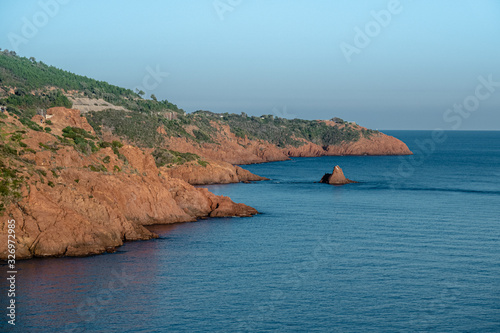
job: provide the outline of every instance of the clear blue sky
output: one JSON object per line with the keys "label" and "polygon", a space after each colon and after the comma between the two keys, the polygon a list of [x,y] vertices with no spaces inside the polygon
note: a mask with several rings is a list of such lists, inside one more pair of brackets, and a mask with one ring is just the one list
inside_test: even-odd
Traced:
{"label": "clear blue sky", "polygon": [[[371,128],[382,129],[500,129],[500,86],[491,88],[493,92],[480,88],[481,101],[474,97],[467,100],[472,111],[462,115],[453,110],[446,114],[446,110],[476,94],[479,75],[500,83],[500,0],[399,0],[399,6],[391,6],[392,0],[315,0],[203,0],[135,1],[59,0],[63,4],[53,7],[58,0],[29,1],[0,0],[0,48],[18,51],[20,55],[37,59],[60,68],[129,88],[140,87],[150,68],[170,73],[155,86],[145,92],[168,100],[189,111],[201,109],[217,112],[246,112],[252,115],[271,114],[309,119],[326,119],[337,116]],[[369,31],[372,36],[368,45],[358,39],[357,52],[345,56],[346,44],[356,48],[356,28]],[[380,24],[370,13],[389,9],[393,11],[389,20],[386,15]],[[36,33],[29,29],[29,24],[35,24]]]}

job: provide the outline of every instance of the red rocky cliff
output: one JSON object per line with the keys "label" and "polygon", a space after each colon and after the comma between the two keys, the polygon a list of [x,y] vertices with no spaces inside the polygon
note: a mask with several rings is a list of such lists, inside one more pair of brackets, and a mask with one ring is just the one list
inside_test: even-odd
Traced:
{"label": "red rocky cliff", "polygon": [[[26,131],[21,141],[28,146],[18,150],[22,156],[14,155],[1,161],[4,167],[15,171],[17,179],[25,179],[19,191],[22,199],[12,201],[0,215],[0,259],[7,259],[7,221],[14,218],[16,222],[16,258],[28,258],[36,256],[80,256],[101,253],[122,245],[125,240],[149,239],[157,236],[146,229],[143,225],[193,221],[202,217],[247,216],[257,214],[256,210],[243,204],[238,204],[223,196],[217,196],[204,189],[197,189],[182,180],[169,177],[158,170],[150,153],[137,147],[126,145],[118,149],[119,156],[109,147],[87,155],[77,151],[71,146],[61,144],[52,134],[29,130],[9,115],[0,128],[8,137],[17,131]],[[88,123],[71,109],[66,113],[59,109],[51,120],[55,133],[67,126],[87,128]]]}
{"label": "red rocky cliff", "polygon": [[[307,157],[330,156],[353,155],[412,155],[406,144],[398,139],[379,132],[372,135],[368,138],[362,136],[358,141],[323,147],[303,139],[304,144],[298,147],[289,147],[281,148],[267,141],[236,137],[227,125],[219,125],[215,123],[211,125],[218,127],[216,143],[196,143],[185,138],[169,137],[165,137],[166,145],[173,147],[177,150],[183,152],[188,152],[196,154],[212,160],[223,161],[232,164],[248,164],[287,160],[291,157]],[[326,121],[327,125],[332,126],[337,126],[332,121]],[[358,125],[358,131],[367,129]]]}
{"label": "red rocky cliff", "polygon": [[165,167],[161,167],[161,172],[170,177],[182,179],[190,184],[195,185],[220,184],[224,184],[242,182],[247,182],[267,180],[267,178],[256,175],[247,170],[223,161],[207,160],[205,165],[201,165],[195,162],[174,166],[169,168]]}

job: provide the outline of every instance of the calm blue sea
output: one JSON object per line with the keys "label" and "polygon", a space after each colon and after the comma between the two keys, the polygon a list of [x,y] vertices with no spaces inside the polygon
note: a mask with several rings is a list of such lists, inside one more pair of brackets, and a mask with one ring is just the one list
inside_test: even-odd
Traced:
{"label": "calm blue sea", "polygon": [[[446,132],[446,140],[433,141],[430,131],[393,131],[388,133],[401,139],[416,153],[414,157],[342,157],[296,158],[289,161],[245,166],[251,171],[272,180],[258,183],[209,186],[210,190],[257,208],[262,214],[252,218],[212,219],[199,222],[155,227],[161,238],[153,241],[127,243],[117,253],[85,258],[38,259],[19,263],[17,332],[231,332],[244,331],[271,332],[500,332],[500,132]],[[331,172],[335,165],[340,165],[347,177],[360,183],[338,187],[317,183],[325,172]]]}

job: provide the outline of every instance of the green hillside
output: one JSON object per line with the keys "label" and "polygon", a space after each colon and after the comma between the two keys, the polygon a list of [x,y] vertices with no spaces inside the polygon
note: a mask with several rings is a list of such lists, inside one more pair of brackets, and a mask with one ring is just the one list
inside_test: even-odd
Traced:
{"label": "green hillside", "polygon": [[[54,101],[55,97],[47,102],[45,96],[51,94],[47,91],[47,87],[56,87],[66,90],[76,90],[83,92],[85,96],[92,98],[101,98],[114,105],[123,106],[129,110],[147,113],[155,111],[169,110],[178,112],[182,112],[176,105],[166,101],[143,100],[141,96],[131,90],[115,86],[103,81],[99,81],[56,68],[45,64],[32,58],[17,57],[15,53],[4,50],[0,55],[0,82],[1,94],[15,87],[16,94],[6,103],[19,107],[23,110],[36,107],[64,106],[68,107],[70,102],[66,99]],[[36,92],[35,96],[28,96],[32,91]]]}
{"label": "green hillside", "polygon": [[[115,106],[122,106],[129,111],[109,110],[89,112],[85,116],[99,135],[103,127],[112,129],[115,134],[126,138],[140,146],[153,147],[161,145],[163,137],[155,131],[159,126],[163,126],[168,136],[185,137],[195,142],[215,143],[217,129],[210,124],[214,122],[230,126],[231,130],[236,136],[268,141],[280,147],[302,145],[304,139],[322,146],[335,145],[359,140],[363,136],[368,137],[377,132],[363,129],[356,125],[334,117],[335,122],[342,126],[331,127],[322,122],[297,119],[290,120],[268,115],[259,117],[226,113],[220,114],[207,111],[199,111],[189,114],[166,100],[162,101],[144,99],[138,94],[130,90],[68,72],[45,64],[32,58],[19,57],[15,53],[4,50],[0,54],[0,104],[6,106],[9,112],[18,115],[26,125],[37,110],[57,106],[71,107],[72,103],[63,93],[62,88],[66,91],[75,90],[90,98],[101,98]],[[185,127],[193,125],[197,127],[191,134],[186,131]],[[174,113],[176,117],[166,117],[165,112]],[[15,94],[8,94],[12,89]]]}

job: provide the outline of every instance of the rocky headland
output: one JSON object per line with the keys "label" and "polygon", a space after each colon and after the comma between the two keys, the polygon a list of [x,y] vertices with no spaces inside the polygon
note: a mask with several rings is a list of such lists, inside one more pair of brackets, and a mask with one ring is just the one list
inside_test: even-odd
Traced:
{"label": "rocky headland", "polygon": [[[301,145],[296,147],[292,146],[280,147],[267,141],[237,136],[232,132],[229,126],[213,123],[212,125],[217,128],[217,135],[214,143],[197,143],[187,138],[171,137],[165,137],[165,144],[183,152],[190,152],[210,159],[238,165],[270,162],[287,160],[291,157],[310,157],[356,155],[411,155],[412,153],[405,143],[394,137],[378,132],[368,138],[360,137],[358,141],[343,142],[337,145],[329,145],[323,146],[303,139]],[[339,125],[331,121],[321,121],[332,127],[340,127]],[[367,129],[359,125],[356,130],[360,132]],[[165,132],[160,127],[159,132]]]}
{"label": "rocky headland", "polygon": [[[195,221],[203,217],[251,216],[258,213],[254,208],[236,203],[224,196],[217,196],[202,188],[196,188],[181,179],[170,177],[158,169],[151,154],[146,150],[130,145],[101,148],[97,151],[87,153],[76,150],[74,144],[66,143],[49,133],[31,130],[13,117],[9,115],[3,121],[1,133],[12,141],[1,146],[4,158],[0,161],[2,169],[2,184],[14,200],[6,197],[4,210],[0,214],[0,259],[7,259],[7,220],[12,219],[16,221],[17,259],[50,256],[83,256],[109,251],[129,240],[141,240],[155,238],[155,234],[145,229],[145,225]],[[89,129],[89,135],[93,134],[92,129],[78,111],[60,108],[48,111],[54,114],[51,126],[57,134],[69,125]],[[247,173],[239,171],[242,179],[246,179]]]}

